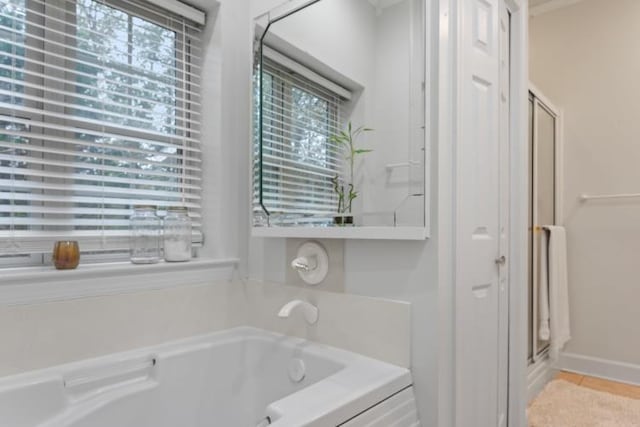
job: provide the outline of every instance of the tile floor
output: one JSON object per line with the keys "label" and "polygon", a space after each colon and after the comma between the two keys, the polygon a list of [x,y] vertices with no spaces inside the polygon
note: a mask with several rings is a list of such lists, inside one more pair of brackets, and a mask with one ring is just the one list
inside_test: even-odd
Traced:
{"label": "tile floor", "polygon": [[558,374],[556,378],[571,382],[577,385],[589,388],[596,390],[640,400],[640,386],[636,386],[612,381],[563,371]]}

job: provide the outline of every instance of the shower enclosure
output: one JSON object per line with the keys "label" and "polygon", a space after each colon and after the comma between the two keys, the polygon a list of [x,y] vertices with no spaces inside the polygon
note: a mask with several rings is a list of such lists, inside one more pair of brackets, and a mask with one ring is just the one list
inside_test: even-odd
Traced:
{"label": "shower enclosure", "polygon": [[528,361],[531,366],[546,357],[549,342],[540,340],[538,336],[538,298],[540,286],[540,248],[542,225],[557,225],[559,217],[558,187],[559,121],[559,112],[536,88],[531,88],[529,94],[529,201],[530,199],[528,252],[529,258],[529,314]]}

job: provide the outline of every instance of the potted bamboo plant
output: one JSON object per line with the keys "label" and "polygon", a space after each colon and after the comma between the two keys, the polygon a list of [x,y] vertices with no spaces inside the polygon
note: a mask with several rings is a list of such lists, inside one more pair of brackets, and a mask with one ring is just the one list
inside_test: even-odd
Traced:
{"label": "potted bamboo plant", "polygon": [[339,150],[343,153],[345,162],[348,166],[348,179],[347,183],[338,173],[332,178],[333,188],[338,197],[337,215],[333,218],[336,225],[353,225],[352,202],[359,194],[354,185],[354,169],[356,157],[373,151],[372,149],[358,148],[356,145],[357,140],[363,133],[373,131],[373,129],[361,126],[354,129],[351,122],[349,122],[346,130],[333,135],[329,138],[330,142],[337,146]]}

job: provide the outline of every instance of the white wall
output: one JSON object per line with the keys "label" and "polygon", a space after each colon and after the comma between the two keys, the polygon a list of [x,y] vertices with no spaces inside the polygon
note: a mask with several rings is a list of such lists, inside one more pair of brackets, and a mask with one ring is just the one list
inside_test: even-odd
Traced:
{"label": "white wall", "polygon": [[252,35],[248,24],[249,16],[249,0],[221,0],[217,2],[198,0],[197,5],[208,11],[208,19],[202,42],[205,49],[203,60],[201,84],[202,96],[202,113],[203,181],[204,185],[203,200],[205,246],[201,252],[202,257],[224,258],[228,257],[239,258],[243,264],[247,262],[246,241],[248,233],[250,197],[246,190],[249,186],[249,174],[246,168],[251,151],[248,142],[250,138],[250,127],[245,120],[251,108],[250,103],[251,56],[245,54],[245,46],[250,43]]}
{"label": "white wall", "polygon": [[[274,34],[304,52],[312,58],[355,83],[364,86],[369,86],[372,82],[375,52],[375,9],[365,0],[323,0],[273,24],[270,28],[268,35]],[[253,4],[260,4],[263,0],[252,0]],[[257,5],[253,9],[259,9]]]}
{"label": "white wall", "polygon": [[[143,347],[201,334],[205,334],[239,326],[252,326],[306,339],[349,350],[404,367],[408,367],[410,355],[409,317],[410,309],[407,303],[308,290],[274,284],[227,280],[192,286],[180,286],[168,289],[137,292],[5,307],[0,310],[0,341],[4,345],[0,362],[0,376],[9,375]],[[285,303],[297,297],[312,301],[320,310],[322,321],[311,327],[306,324],[299,313],[294,313],[290,319],[279,319],[276,314]],[[388,346],[380,346],[380,341],[385,342]]]}
{"label": "white wall", "polygon": [[445,397],[438,394],[438,361],[440,322],[439,315],[439,302],[437,248],[437,236],[433,236],[428,242],[375,241],[349,240],[345,242],[345,292],[368,296],[383,297],[412,303],[412,334],[412,359],[411,364],[421,421],[423,426],[436,426],[438,417],[438,399]]}
{"label": "white wall", "polygon": [[533,83],[564,112],[564,172],[565,186],[561,189],[564,200],[564,223],[567,229],[572,339],[565,351],[579,355],[640,365],[640,343],[636,331],[640,321],[640,287],[637,282],[640,275],[640,200],[589,202],[582,205],[577,198],[584,194],[640,193],[640,142],[640,58],[638,51],[640,36],[640,3],[636,0],[586,0],[575,5],[537,16],[530,20],[530,76]]}
{"label": "white wall", "polygon": [[[424,45],[420,42],[423,10],[420,1],[399,1],[381,10],[375,21],[375,65],[374,86],[369,88],[372,95],[368,100],[371,120],[368,125],[375,128],[369,138],[375,151],[369,154],[364,162],[366,190],[363,199],[364,210],[392,212],[398,210],[397,222],[402,225],[418,226],[424,223],[424,197],[406,198],[411,194],[424,194],[424,126],[425,116],[423,91],[424,73]],[[366,225],[393,225],[393,215],[388,214],[370,218]],[[416,165],[388,170],[387,165],[407,163],[410,161]]]}

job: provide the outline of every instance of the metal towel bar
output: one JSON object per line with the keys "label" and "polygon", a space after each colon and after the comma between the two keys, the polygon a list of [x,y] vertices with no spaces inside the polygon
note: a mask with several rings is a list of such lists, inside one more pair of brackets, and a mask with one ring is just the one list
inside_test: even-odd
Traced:
{"label": "metal towel bar", "polygon": [[608,199],[631,198],[640,198],[640,193],[619,193],[621,194],[600,195],[596,195],[582,194],[579,199],[583,202],[590,200],[601,200]]}

